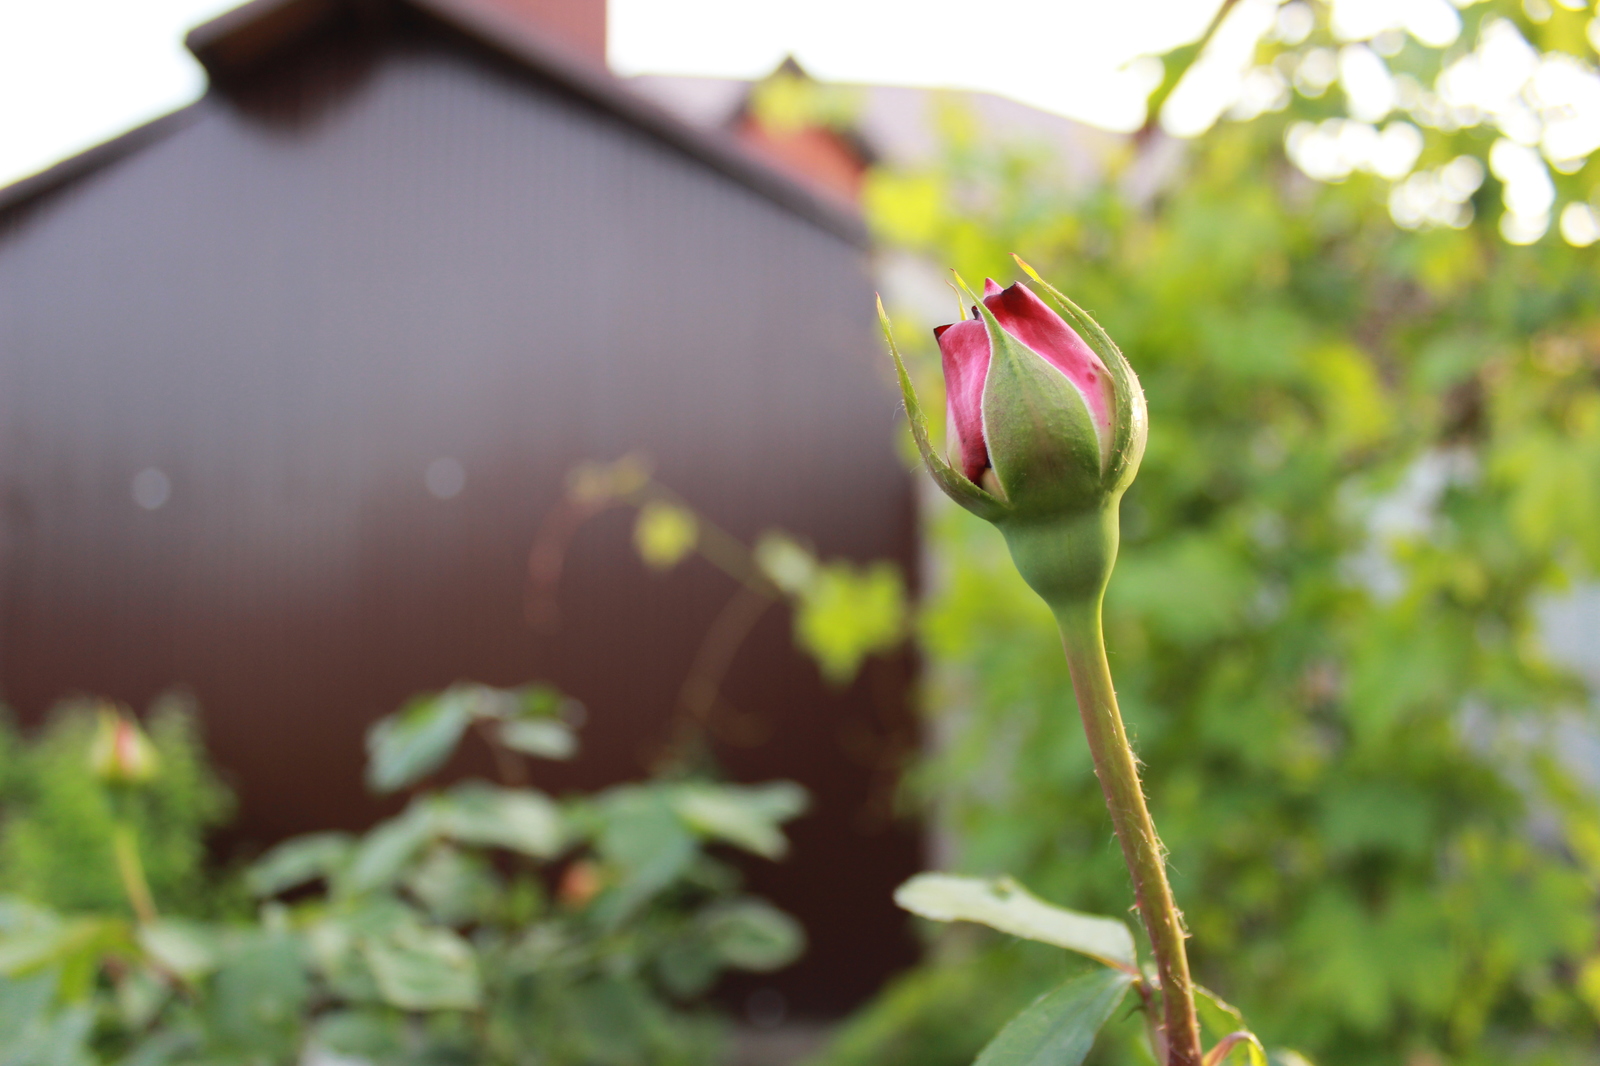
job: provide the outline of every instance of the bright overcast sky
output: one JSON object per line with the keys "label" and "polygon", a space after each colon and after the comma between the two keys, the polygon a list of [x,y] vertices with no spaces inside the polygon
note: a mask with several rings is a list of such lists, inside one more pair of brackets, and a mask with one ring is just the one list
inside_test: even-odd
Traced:
{"label": "bright overcast sky", "polygon": [[[1219,0],[1002,0],[989,6],[951,0],[610,0],[611,64],[621,74],[656,73],[748,78],[762,75],[791,53],[816,76],[831,80],[982,89],[1103,125],[1125,128],[1139,122],[1150,73],[1148,66],[1126,67],[1134,58],[1191,40],[1200,34]],[[238,0],[0,0],[0,186],[195,99],[204,89],[203,73],[181,45],[186,29],[236,4]]]}

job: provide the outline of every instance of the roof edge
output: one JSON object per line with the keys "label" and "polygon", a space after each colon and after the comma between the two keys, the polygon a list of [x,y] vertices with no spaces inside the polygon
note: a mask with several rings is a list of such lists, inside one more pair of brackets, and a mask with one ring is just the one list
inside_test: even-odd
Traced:
{"label": "roof edge", "polygon": [[229,72],[253,65],[283,45],[337,16],[342,6],[337,0],[250,0],[190,29],[184,38],[184,45],[204,67],[213,84],[224,79]]}
{"label": "roof edge", "polygon": [[[458,29],[477,41],[734,180],[781,207],[858,247],[867,248],[870,236],[860,214],[805,186],[797,179],[747,151],[727,133],[695,127],[625,85],[621,79],[533,27],[493,0],[399,0]],[[133,152],[189,124],[229,71],[249,66],[347,8],[372,13],[375,0],[252,0],[190,30],[185,42],[213,79],[205,97],[0,189],[0,212],[8,213],[12,208]]]}
{"label": "roof edge", "polygon": [[404,0],[412,6],[456,26],[496,50],[546,76],[580,96],[640,128],[852,244],[865,248],[870,242],[865,222],[856,212],[812,190],[787,173],[751,154],[727,133],[695,127],[630,88],[620,78],[574,53],[491,0]]}
{"label": "roof edge", "polygon": [[0,217],[76,178],[87,175],[172,134],[187,126],[197,119],[204,102],[203,98],[178,109],[159,116],[134,128],[0,188]]}

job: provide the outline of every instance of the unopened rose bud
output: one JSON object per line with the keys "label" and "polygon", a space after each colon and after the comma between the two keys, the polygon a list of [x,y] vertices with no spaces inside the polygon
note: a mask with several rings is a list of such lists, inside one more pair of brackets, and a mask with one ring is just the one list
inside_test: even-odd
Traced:
{"label": "unopened rose bud", "polygon": [[989,280],[982,301],[974,300],[973,318],[936,328],[947,386],[950,462],[932,450],[924,419],[894,342],[889,336],[917,443],[934,478],[952,499],[1002,529],[1021,575],[1053,606],[1100,595],[1117,552],[1117,503],[1136,473],[1148,432],[1143,392],[1125,358],[1093,319],[1023,265],[1061,310],[1053,309],[1020,282],[1004,290]]}
{"label": "unopened rose bud", "polygon": [[90,750],[90,764],[97,777],[108,784],[135,785],[149,782],[159,770],[156,750],[135,720],[120,711],[106,707],[99,711],[97,728]]}

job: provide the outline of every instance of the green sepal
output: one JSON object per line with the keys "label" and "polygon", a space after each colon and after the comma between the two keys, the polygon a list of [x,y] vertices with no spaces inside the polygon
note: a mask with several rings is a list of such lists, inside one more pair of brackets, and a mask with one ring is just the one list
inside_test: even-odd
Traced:
{"label": "green sepal", "polygon": [[1065,515],[1098,507],[1106,494],[1101,475],[1100,439],[1084,397],[1065,375],[1004,330],[982,300],[974,300],[990,339],[990,359],[982,400],[985,439],[991,465],[1017,518]]}
{"label": "green sepal", "polygon": [[1104,466],[1106,488],[1114,490],[1126,488],[1136,474],[1145,449],[1148,431],[1148,418],[1145,398],[1137,376],[1118,347],[1096,320],[1038,274],[1029,264],[1013,253],[1015,262],[1055,303],[1066,319],[1104,363],[1112,377],[1115,415],[1109,460]]}
{"label": "green sepal", "polygon": [[881,327],[894,362],[911,430],[920,453],[933,478],[943,491],[960,505],[979,517],[991,522],[996,522],[1007,516],[1011,510],[1007,503],[995,497],[956,471],[932,445],[925,416],[915,393],[908,371],[892,335],[892,329],[880,297],[876,304]]}

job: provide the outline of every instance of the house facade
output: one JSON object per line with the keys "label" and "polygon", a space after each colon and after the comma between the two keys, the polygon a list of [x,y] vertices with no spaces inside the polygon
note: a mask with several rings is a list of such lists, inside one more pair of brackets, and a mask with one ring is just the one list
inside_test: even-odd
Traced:
{"label": "house facade", "polygon": [[[896,403],[875,338],[863,231],[857,218],[746,154],[722,135],[689,127],[631,93],[559,33],[545,34],[508,0],[256,0],[190,38],[212,84],[197,104],[0,193],[0,698],[28,722],[73,693],[104,694],[139,706],[174,686],[197,698],[209,747],[242,801],[232,847],[253,848],[308,829],[362,826],[392,808],[362,788],[363,731],[410,695],[466,678],[496,685],[551,680],[589,707],[580,760],[540,767],[541,785],[556,793],[639,777],[669,739],[675,697],[701,639],[732,591],[727,577],[700,563],[657,576],[637,562],[625,512],[600,515],[574,538],[562,572],[559,627],[533,625],[527,613],[529,553],[574,464],[638,451],[652,457],[659,479],[738,537],[782,528],[830,556],[893,560],[914,580],[915,534],[911,480],[895,449]],[[916,831],[887,814],[896,768],[913,736],[910,653],[872,661],[848,689],[831,689],[793,645],[787,617],[773,611],[756,626],[724,682],[726,699],[767,723],[758,741],[712,744],[716,763],[735,780],[799,779],[814,795],[786,864],[751,868],[752,885],[805,920],[813,944],[804,962],[769,981],[803,1014],[845,1010],[915,953],[889,892],[920,864]]]}

